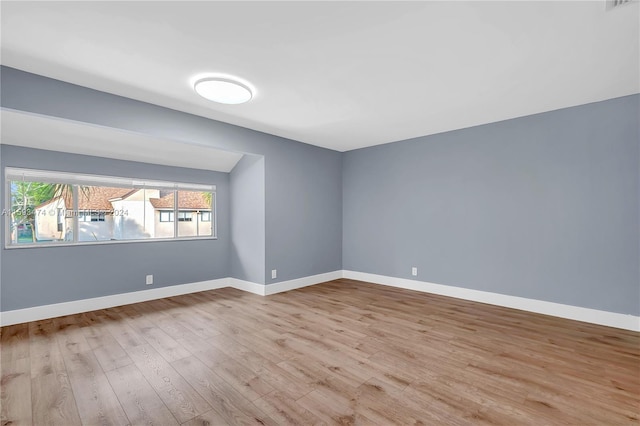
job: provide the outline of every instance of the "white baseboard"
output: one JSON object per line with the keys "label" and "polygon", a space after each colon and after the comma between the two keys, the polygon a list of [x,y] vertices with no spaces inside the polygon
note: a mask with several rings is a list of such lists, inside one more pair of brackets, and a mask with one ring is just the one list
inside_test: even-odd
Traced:
{"label": "white baseboard", "polygon": [[342,278],[342,270],[281,282],[266,286],[265,285],[233,278],[228,278],[156,288],[152,289],[60,303],[2,312],[0,312],[0,326],[5,326],[91,311],[130,304],[169,297],[226,287],[232,287],[244,291],[264,296]]}
{"label": "white baseboard", "polygon": [[0,326],[4,326],[102,309],[163,298],[209,290],[213,290],[229,286],[240,290],[264,296],[292,290],[341,278],[353,279],[367,282],[440,295],[538,313],[585,322],[640,332],[640,317],[611,312],[507,295],[419,281],[345,270],[341,270],[265,285],[232,278],[225,278],[194,283],[163,287],[146,290],[21,309],[9,311],[0,312]]}
{"label": "white baseboard", "polygon": [[229,285],[234,288],[240,290],[248,292],[259,295],[264,296],[266,295],[265,290],[266,285],[242,280],[235,278],[229,278]]}
{"label": "white baseboard", "polygon": [[345,270],[343,272],[344,278],[368,282],[406,289],[435,294],[461,299],[484,303],[527,311],[590,323],[634,331],[640,331],[640,317],[636,316],[599,310],[556,303],[464,288],[406,279]]}
{"label": "white baseboard", "polygon": [[258,295],[265,296],[288,291],[329,281],[341,278],[343,277],[343,271],[341,270],[289,280],[266,285],[238,279],[234,278],[229,278],[229,285],[234,288],[253,293]]}
{"label": "white baseboard", "polygon": [[2,312],[0,312],[0,326],[4,326],[86,312],[118,306],[175,296],[209,290],[217,289],[229,286],[229,278],[163,287],[139,291],[60,303]]}
{"label": "white baseboard", "polygon": [[288,291],[325,282],[343,278],[343,271],[341,270],[295,279],[267,285],[266,284],[265,295],[270,295]]}

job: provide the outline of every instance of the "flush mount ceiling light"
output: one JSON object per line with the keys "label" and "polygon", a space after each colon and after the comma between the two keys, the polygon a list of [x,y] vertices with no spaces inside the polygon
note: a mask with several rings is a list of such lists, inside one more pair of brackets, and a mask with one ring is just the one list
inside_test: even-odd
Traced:
{"label": "flush mount ceiling light", "polygon": [[225,77],[206,77],[196,81],[194,85],[194,89],[199,95],[208,100],[219,103],[226,104],[241,104],[247,102],[253,98],[253,91],[245,84],[233,79]]}

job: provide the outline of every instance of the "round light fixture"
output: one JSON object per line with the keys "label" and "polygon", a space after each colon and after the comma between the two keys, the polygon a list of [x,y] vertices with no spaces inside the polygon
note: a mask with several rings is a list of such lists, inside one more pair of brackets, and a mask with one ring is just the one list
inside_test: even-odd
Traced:
{"label": "round light fixture", "polygon": [[194,85],[194,90],[201,96],[208,100],[219,103],[228,104],[241,104],[247,102],[252,98],[253,94],[250,88],[246,85],[228,78],[212,77],[197,80]]}

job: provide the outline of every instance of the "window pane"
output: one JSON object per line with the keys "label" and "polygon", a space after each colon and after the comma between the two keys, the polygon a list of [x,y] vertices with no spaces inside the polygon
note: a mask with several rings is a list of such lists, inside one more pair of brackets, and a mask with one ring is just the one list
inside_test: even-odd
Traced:
{"label": "window pane", "polygon": [[117,239],[116,228],[116,223],[117,219],[112,201],[121,198],[132,190],[128,188],[97,186],[85,186],[77,186],[78,202],[78,241],[82,242],[105,241]]}
{"label": "window pane", "polygon": [[153,220],[152,238],[173,238],[175,234],[174,221],[175,196],[173,190],[151,190],[147,189],[146,192],[152,192],[151,196],[148,196],[149,206],[151,209],[149,214],[152,214]]}
{"label": "window pane", "polygon": [[[173,238],[174,234],[173,215],[172,211],[174,207],[174,192],[171,190],[164,190],[149,188],[144,188],[140,189],[135,189],[120,200],[112,203],[116,212],[120,211],[124,213],[117,221],[122,232],[120,239],[143,239],[166,238]],[[167,220],[161,220],[161,213],[167,211],[171,214],[162,218]]]}
{"label": "window pane", "polygon": [[10,181],[10,239],[12,244],[25,244],[73,241],[73,219],[71,215],[72,205],[72,190],[70,186],[45,182]]}
{"label": "window pane", "polygon": [[211,214],[212,208],[212,204],[213,194],[210,192],[194,191],[177,191],[178,195],[178,237],[197,236],[213,236],[212,228],[213,221],[202,221],[202,212]]}

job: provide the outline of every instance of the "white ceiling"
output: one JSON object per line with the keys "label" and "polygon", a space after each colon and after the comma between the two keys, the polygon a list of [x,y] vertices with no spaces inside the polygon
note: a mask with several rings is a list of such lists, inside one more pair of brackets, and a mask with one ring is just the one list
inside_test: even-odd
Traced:
{"label": "white ceiling", "polygon": [[[5,65],[116,94],[341,151],[452,130],[640,92],[640,18],[638,1],[607,11],[605,0],[562,2],[477,1],[464,2],[1,2],[1,61]],[[214,105],[197,96],[189,85],[194,76],[208,72],[226,73],[244,78],[258,89],[252,102],[242,105]]]}
{"label": "white ceiling", "polygon": [[224,172],[230,172],[241,158],[242,154],[192,144],[187,145],[178,141],[161,139],[126,131],[19,112],[3,109],[0,113],[0,126],[1,134],[0,143],[4,144],[51,150],[125,160]]}

